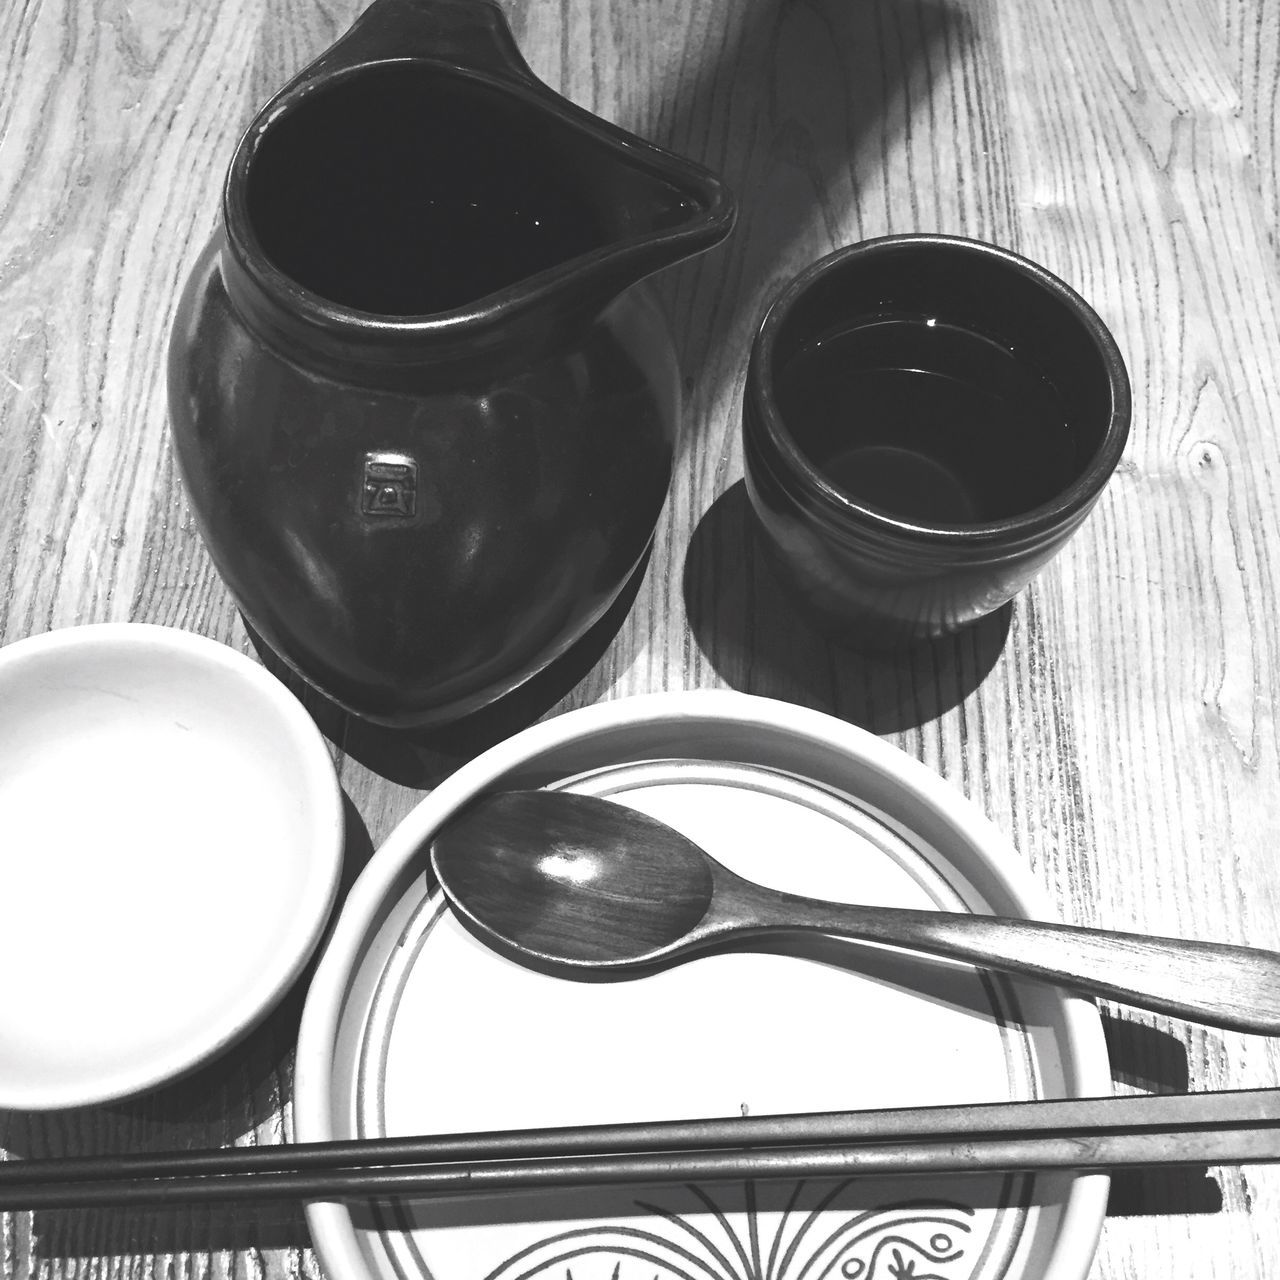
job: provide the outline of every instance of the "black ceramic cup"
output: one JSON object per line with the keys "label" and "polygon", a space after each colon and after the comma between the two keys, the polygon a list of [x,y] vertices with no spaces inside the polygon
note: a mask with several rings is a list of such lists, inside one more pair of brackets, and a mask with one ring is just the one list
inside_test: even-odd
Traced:
{"label": "black ceramic cup", "polygon": [[1051,272],[1007,250],[976,241],[937,235],[907,235],[865,241],[833,253],[800,274],[768,308],[751,350],[743,410],[745,479],[752,509],[779,575],[828,631],[856,647],[889,648],[954,632],[1003,606],[1054,556],[1085,519],[1119,461],[1130,427],[1130,389],[1123,358],[1108,329],[1084,300]]}

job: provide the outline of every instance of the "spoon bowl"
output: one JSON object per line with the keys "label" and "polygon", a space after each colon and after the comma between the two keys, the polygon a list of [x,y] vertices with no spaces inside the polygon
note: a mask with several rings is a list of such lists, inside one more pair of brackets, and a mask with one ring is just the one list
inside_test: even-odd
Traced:
{"label": "spoon bowl", "polygon": [[1216,1026],[1272,1034],[1280,1033],[1280,954],[1246,947],[1107,931],[1009,918],[825,902],[765,888],[732,873],[684,835],[657,819],[601,798],[560,791],[514,791],[481,796],[439,831],[429,847],[433,870],[448,900],[475,932],[517,958],[578,977],[646,970],[731,940],[799,932],[818,932],[921,952],[1047,981],[1073,990]]}
{"label": "spoon bowl", "polygon": [[462,812],[434,840],[431,857],[435,873],[451,903],[475,928],[525,957],[560,966],[612,970],[648,967],[700,943],[705,922],[716,896],[716,870],[725,871],[698,846],[666,823],[610,801],[571,793],[528,791],[490,795]]}

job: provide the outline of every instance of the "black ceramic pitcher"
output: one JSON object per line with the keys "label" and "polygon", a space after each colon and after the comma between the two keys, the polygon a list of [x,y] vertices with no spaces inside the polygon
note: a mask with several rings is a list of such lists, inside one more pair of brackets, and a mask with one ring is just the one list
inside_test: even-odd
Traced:
{"label": "black ceramic pitcher", "polygon": [[499,698],[559,657],[601,617],[642,563],[666,494],[681,386],[666,322],[637,281],[719,241],[732,227],[732,202],[713,176],[579,109],[539,82],[520,57],[498,6],[485,0],[376,0],[351,31],[263,107],[235,151],[225,189],[221,230],[194,269],[177,316],[169,358],[172,431],[178,460],[205,542],[244,615],[262,640],[312,685],[360,717],[400,728],[450,722]]}

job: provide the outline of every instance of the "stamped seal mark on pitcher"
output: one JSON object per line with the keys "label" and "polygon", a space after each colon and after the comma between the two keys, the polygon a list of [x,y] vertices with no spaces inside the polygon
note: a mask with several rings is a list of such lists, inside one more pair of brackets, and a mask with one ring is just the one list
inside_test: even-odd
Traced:
{"label": "stamped seal mark on pitcher", "polygon": [[379,518],[392,517],[413,518],[417,508],[418,467],[416,461],[406,454],[391,452],[370,452],[365,455],[361,487],[360,508],[364,515]]}

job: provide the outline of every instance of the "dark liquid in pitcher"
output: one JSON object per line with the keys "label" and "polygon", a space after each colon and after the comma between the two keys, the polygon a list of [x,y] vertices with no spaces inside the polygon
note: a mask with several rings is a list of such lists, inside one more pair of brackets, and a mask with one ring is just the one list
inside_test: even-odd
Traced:
{"label": "dark liquid in pitcher", "polygon": [[939,319],[875,319],[826,336],[802,347],[777,373],[775,391],[784,423],[812,463],[850,499],[910,522],[928,525],[964,525],[1005,519],[1050,501],[1078,472],[1076,438],[1058,393],[1044,378],[1025,366],[1007,346]]}
{"label": "dark liquid in pitcher", "polygon": [[614,152],[594,141],[587,131],[559,124],[554,128],[520,96],[423,63],[376,65],[304,99],[269,125],[254,153],[247,186],[248,214],[265,256],[289,278],[331,302],[376,314],[409,317],[458,309],[622,239],[681,224],[693,210],[681,193],[658,178],[641,181]]}

